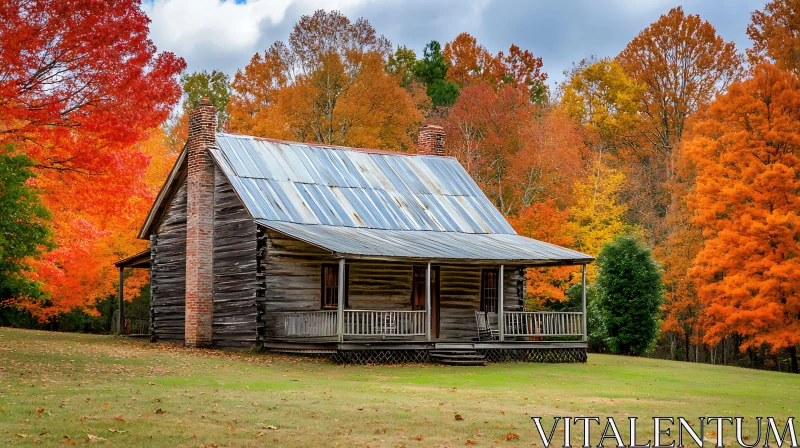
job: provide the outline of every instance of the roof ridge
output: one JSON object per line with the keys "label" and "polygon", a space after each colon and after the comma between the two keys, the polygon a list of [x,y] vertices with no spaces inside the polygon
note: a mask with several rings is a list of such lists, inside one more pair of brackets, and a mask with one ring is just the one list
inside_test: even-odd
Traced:
{"label": "roof ridge", "polygon": [[301,142],[272,138],[255,136],[244,134],[239,134],[223,132],[218,132],[215,134],[238,138],[238,137],[289,145],[302,145],[326,149],[351,151],[387,155],[409,157],[426,157],[449,158],[456,158],[452,156],[431,155],[379,149],[334,145],[315,142]]}

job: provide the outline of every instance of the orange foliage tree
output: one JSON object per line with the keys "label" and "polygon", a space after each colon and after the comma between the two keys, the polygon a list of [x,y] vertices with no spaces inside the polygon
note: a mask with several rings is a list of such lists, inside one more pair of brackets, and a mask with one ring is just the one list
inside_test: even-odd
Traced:
{"label": "orange foliage tree", "polygon": [[763,11],[758,10],[752,13],[752,22],[747,29],[747,34],[753,42],[753,47],[747,50],[752,66],[761,62],[770,61],[782,68],[800,73],[800,0],[773,0],[766,4]]}
{"label": "orange foliage tree", "polygon": [[519,210],[540,202],[550,201],[561,210],[573,205],[573,185],[576,180],[585,177],[588,165],[589,151],[585,143],[584,132],[570,120],[564,112],[557,108],[536,108],[533,117],[518,129],[520,145],[519,150],[514,154],[509,154],[510,160],[507,178],[507,182],[512,193],[507,206],[511,211]]}
{"label": "orange foliage tree", "polygon": [[496,88],[502,85],[511,85],[528,91],[530,99],[536,102],[543,102],[546,98],[547,91],[545,83],[548,75],[542,69],[543,63],[542,58],[536,57],[528,50],[522,50],[519,46],[512,44],[507,54],[501,51],[494,56],[472,36],[465,32],[460,34],[451,42],[445,44],[443,54],[450,64],[447,74],[447,79],[456,83],[462,88],[472,84],[484,82]]}
{"label": "orange foliage tree", "polygon": [[110,292],[113,275],[106,272],[117,257],[129,255],[138,248],[116,244],[116,240],[134,240],[133,218],[142,216],[135,199],[148,196],[148,187],[142,180],[151,157],[135,143],[147,139],[149,131],[164,121],[181,94],[175,77],[186,65],[171,53],[158,53],[147,35],[149,21],[137,1],[100,2],[88,0],[33,1],[9,0],[0,5],[0,115],[0,148],[10,143],[33,160],[39,173],[35,183],[44,191],[43,201],[53,214],[55,241],[59,247],[37,263],[36,278],[45,283],[45,290],[50,296],[49,303],[33,302],[20,303],[44,321],[70,309],[91,307],[96,299]]}
{"label": "orange foliage tree", "polygon": [[387,149],[408,150],[413,146],[413,134],[423,119],[410,93],[391,75],[384,70],[391,48],[390,42],[382,36],[378,36],[372,26],[363,18],[352,22],[338,11],[328,12],[320,10],[309,16],[303,16],[291,32],[288,45],[278,41],[262,54],[256,54],[244,69],[237,71],[232,84],[233,90],[229,104],[231,131],[260,136],[340,145],[359,146]]}
{"label": "orange foliage tree", "polygon": [[741,75],[741,58],[732,42],[724,41],[709,22],[703,20],[697,15],[686,15],[681,7],[675,7],[650,25],[629,43],[616,59],[630,77],[646,88],[641,96],[639,110],[643,120],[640,129],[641,143],[633,146],[637,150],[629,164],[630,182],[639,194],[631,195],[632,212],[651,233],[657,245],[665,235],[664,219],[669,208],[671,195],[667,183],[672,179],[678,158],[676,149],[689,117],[701,106],[710,102],[718,92],[722,92]]}
{"label": "orange foliage tree", "polygon": [[800,178],[796,175],[800,167],[800,84],[796,76],[771,65],[755,67],[751,79],[733,85],[710,106],[708,117],[698,122],[693,137],[685,144],[686,157],[697,167],[696,188],[687,198],[694,224],[701,227],[705,243],[695,259],[690,273],[696,281],[698,297],[705,305],[710,324],[706,330],[705,341],[713,344],[729,334],[739,334],[743,339],[742,349],[767,345],[773,350],[788,349],[794,373],[798,371],[796,347],[800,342],[800,215]]}
{"label": "orange foliage tree", "polygon": [[584,174],[588,155],[582,132],[562,111],[532,104],[528,99],[524,90],[509,86],[495,90],[485,83],[465,87],[456,102],[441,121],[447,135],[446,148],[448,154],[456,157],[504,215],[515,215],[523,208],[538,202],[553,200],[558,207],[565,208],[571,204],[573,181]]}
{"label": "orange foliage tree", "polygon": [[507,179],[513,156],[523,147],[523,141],[519,132],[520,123],[531,122],[535,110],[523,91],[513,88],[503,88],[497,91],[486,83],[469,86],[462,90],[456,102],[450,109],[443,123],[447,137],[445,144],[447,153],[456,157],[503,214],[512,214],[514,200],[511,186]]}
{"label": "orange foliage tree", "polygon": [[[672,336],[675,344],[677,337],[682,339],[684,350],[684,360],[689,362],[690,343],[697,344],[701,343],[705,324],[703,303],[698,300],[695,285],[688,273],[693,261],[704,244],[700,229],[691,223],[691,214],[687,206],[686,197],[694,186],[693,175],[684,171],[691,171],[679,164],[677,177],[671,185],[673,197],[667,219],[667,224],[670,230],[662,244],[655,248],[654,254],[661,261],[663,268],[664,295],[662,331]],[[691,140],[691,132],[687,138]]]}
{"label": "orange foliage tree", "polygon": [[[537,202],[522,208],[518,214],[508,218],[509,222],[519,235],[544,241],[562,246],[569,247],[574,244],[574,239],[565,229],[569,227],[569,211],[558,207],[554,200],[549,199],[543,202]],[[565,295],[566,288],[577,280],[575,267],[569,266],[558,266],[560,267],[527,268],[527,286],[526,309],[540,309],[547,301],[554,301],[561,302],[567,299]]]}
{"label": "orange foliage tree", "polygon": [[487,82],[466,87],[441,122],[447,135],[446,144],[447,153],[456,157],[503,214],[513,215],[523,206],[550,198],[559,197],[563,206],[573,176],[582,164],[582,141],[577,128],[563,115],[555,113],[530,102],[526,90],[507,85],[495,91]]}

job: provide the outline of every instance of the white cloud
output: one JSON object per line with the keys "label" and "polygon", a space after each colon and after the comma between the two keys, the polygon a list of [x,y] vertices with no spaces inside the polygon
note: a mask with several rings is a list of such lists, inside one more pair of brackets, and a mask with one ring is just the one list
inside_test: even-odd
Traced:
{"label": "white cloud", "polygon": [[287,17],[287,12],[306,14],[312,14],[316,9],[337,10],[345,11],[369,0],[251,0],[239,3],[232,0],[150,0],[143,3],[143,10],[151,20],[150,36],[160,51],[170,51],[184,58],[189,66],[189,71],[215,68],[230,72],[244,65],[254,53],[265,50],[271,42],[265,44],[263,38],[272,30],[282,26],[285,19],[294,23],[299,17]]}
{"label": "white cloud", "polygon": [[257,42],[261,34],[261,29],[265,21],[273,25],[281,22],[292,0],[282,0],[258,1],[238,5],[232,1],[221,2],[217,0],[156,0],[152,3],[144,3],[143,8],[152,21],[151,28],[151,36],[160,49],[172,51],[180,55],[193,53],[200,48],[210,45],[228,49],[234,52],[249,48]]}

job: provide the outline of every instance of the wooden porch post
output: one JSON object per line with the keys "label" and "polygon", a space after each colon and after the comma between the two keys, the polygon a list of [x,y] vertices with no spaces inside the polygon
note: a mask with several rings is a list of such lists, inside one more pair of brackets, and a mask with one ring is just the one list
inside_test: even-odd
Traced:
{"label": "wooden porch post", "polygon": [[499,340],[503,343],[505,335],[504,320],[504,296],[503,292],[504,288],[504,265],[499,265],[498,286],[498,318],[499,336]]}
{"label": "wooden porch post", "polygon": [[426,269],[425,294],[425,307],[426,315],[425,313],[426,323],[426,341],[431,341],[431,306],[432,302],[431,297],[431,263],[429,262]]}
{"label": "wooden porch post", "polygon": [[337,283],[338,288],[337,295],[337,319],[338,325],[337,330],[339,343],[343,341],[344,321],[345,291],[345,283],[346,279],[345,268],[345,258],[340,258]]}
{"label": "wooden porch post", "polygon": [[585,342],[588,338],[587,329],[587,317],[586,294],[586,279],[587,269],[585,263],[582,267],[582,307],[583,313],[582,317],[583,325],[583,336],[582,340]]}
{"label": "wooden porch post", "polygon": [[116,330],[117,335],[121,335],[123,333],[124,321],[124,267],[119,267],[119,277],[118,306],[118,313],[119,315],[117,331]]}

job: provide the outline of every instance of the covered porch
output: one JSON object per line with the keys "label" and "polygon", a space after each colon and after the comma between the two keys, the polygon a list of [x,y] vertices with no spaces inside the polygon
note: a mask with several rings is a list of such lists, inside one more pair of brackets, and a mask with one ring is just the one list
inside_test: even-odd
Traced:
{"label": "covered porch", "polygon": [[118,294],[117,300],[118,304],[117,311],[113,314],[111,326],[111,333],[117,335],[136,336],[149,337],[151,333],[150,324],[150,319],[139,318],[126,315],[124,294],[125,284],[125,269],[150,269],[151,265],[151,249],[147,249],[127,258],[115,262],[114,265],[119,271]]}
{"label": "covered porch", "polygon": [[[269,244],[265,251],[266,330],[261,345],[273,349],[309,349],[355,350],[383,348],[389,350],[417,348],[431,350],[447,346],[467,349],[517,347],[552,346],[586,347],[586,265],[594,259],[579,252],[513,234],[472,234],[453,232],[403,231],[289,223],[258,220]],[[526,269],[573,265],[582,270],[582,307],[566,312],[525,310]]]}
{"label": "covered porch", "polygon": [[[398,348],[480,348],[554,346],[585,347],[586,335],[586,265],[582,263],[582,294],[581,311],[524,311],[525,265],[492,264],[486,261],[463,262],[455,265],[451,260],[431,260],[424,264],[409,259],[404,262],[357,259],[353,260],[341,257],[336,265],[336,279],[346,279],[336,283],[335,297],[345,297],[345,300],[335,300],[335,309],[294,310],[277,310],[269,314],[267,322],[271,329],[264,343],[267,348],[305,347],[309,349],[326,347],[344,350],[369,347]],[[352,283],[362,284],[368,281],[377,292],[382,289],[379,271],[382,262],[391,264],[395,271],[408,270],[406,298],[397,298],[397,290],[383,297],[373,297],[368,301],[359,300],[355,293],[348,294]],[[322,302],[326,293],[325,278],[320,278]],[[542,267],[538,264],[526,267]]]}

